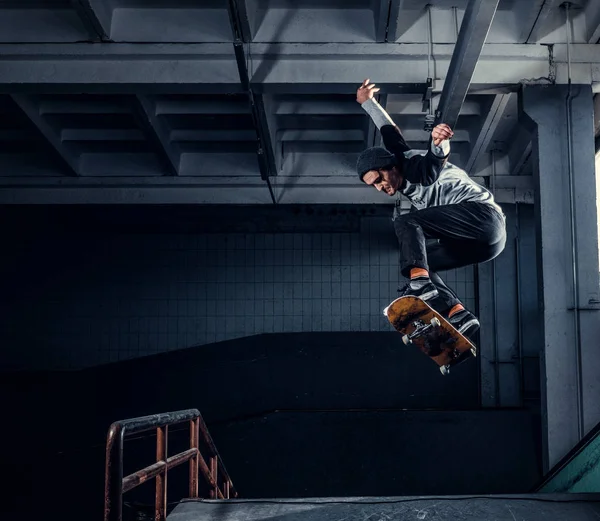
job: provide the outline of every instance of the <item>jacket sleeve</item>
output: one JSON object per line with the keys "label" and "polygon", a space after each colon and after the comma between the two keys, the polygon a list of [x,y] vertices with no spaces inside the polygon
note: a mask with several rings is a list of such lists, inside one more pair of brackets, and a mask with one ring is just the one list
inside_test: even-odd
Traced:
{"label": "jacket sleeve", "polygon": [[383,139],[385,148],[397,156],[400,161],[403,157],[403,153],[411,149],[405,141],[399,128],[390,116],[380,104],[373,98],[361,104],[362,109],[368,114],[375,125],[379,130]]}
{"label": "jacket sleeve", "polygon": [[448,140],[443,141],[439,146],[434,145],[431,139],[429,149],[425,155],[415,155],[409,158],[405,159],[403,167],[403,174],[406,179],[413,184],[430,185],[434,183],[438,178],[448,159],[450,152],[450,144]]}
{"label": "jacket sleeve", "polygon": [[404,157],[404,153],[412,149],[408,144],[407,144],[398,127],[395,125],[388,124],[381,127],[380,131],[385,148],[395,155],[399,161],[402,161]]}

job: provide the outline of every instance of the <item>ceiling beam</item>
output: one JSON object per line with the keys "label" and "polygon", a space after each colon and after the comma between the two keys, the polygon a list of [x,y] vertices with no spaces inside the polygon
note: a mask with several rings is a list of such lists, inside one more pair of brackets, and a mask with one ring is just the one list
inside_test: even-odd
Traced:
{"label": "ceiling beam", "polygon": [[[290,97],[286,99],[274,100],[274,111],[276,115],[300,114],[307,115],[365,115],[364,111],[356,101],[354,96],[350,96],[346,99],[333,98],[302,98]],[[393,116],[424,116],[423,110],[422,95],[386,95],[378,94],[380,104],[385,103],[386,111]],[[481,116],[480,102],[470,99],[464,103],[461,112],[461,116]],[[433,103],[436,104],[438,96],[433,97]]]}
{"label": "ceiling beam", "polygon": [[230,24],[235,38],[236,34],[240,42],[252,42],[252,35],[251,24],[248,9],[252,9],[252,5],[249,6],[247,0],[226,0],[227,2],[228,13],[230,21]]}
{"label": "ceiling beam", "polygon": [[520,23],[521,30],[518,40],[519,43],[536,43],[544,36],[543,31],[545,27],[549,14],[557,8],[565,0],[530,0],[519,7],[519,14],[517,18],[517,23]]}
{"label": "ceiling beam", "polygon": [[[278,131],[278,138],[283,141],[292,141],[297,142],[302,141],[325,142],[362,142],[368,139],[363,129],[358,128],[354,129],[315,129],[287,129]],[[429,134],[421,129],[402,128],[402,134],[405,140],[410,143],[427,141]],[[456,130],[452,142],[469,142],[469,133],[464,130]]]}
{"label": "ceiling beam", "polygon": [[112,128],[108,127],[98,128],[74,128],[66,127],[61,129],[60,134],[60,138],[63,142],[72,141],[145,141],[146,137],[140,129],[134,128]]}
{"label": "ceiling beam", "polygon": [[374,8],[375,36],[375,42],[385,42],[388,35],[388,15],[390,11],[390,0],[374,0],[373,4]]}
{"label": "ceiling beam", "polygon": [[275,129],[271,132],[269,126],[269,117],[266,112],[265,102],[262,94],[253,91],[249,76],[247,56],[244,48],[246,41],[250,36],[250,25],[244,0],[228,0],[227,6],[234,42],[234,50],[240,81],[243,89],[247,94],[254,126],[256,133],[258,161],[262,180],[266,182],[274,205],[276,200],[269,180],[278,174],[272,137]]}
{"label": "ceiling beam", "polygon": [[[160,93],[244,93],[232,44],[100,44],[40,45],[34,44],[0,45],[0,90],[7,92],[43,92]],[[366,76],[383,88],[381,93],[404,93],[423,94],[427,72],[427,44],[376,44],[249,44],[251,56],[249,75],[254,92],[322,94],[330,93],[354,95],[357,87]],[[550,74],[549,53],[547,46],[511,44],[485,44],[471,82],[471,93],[515,91],[521,84],[539,83]],[[600,56],[597,45],[573,44],[571,48],[572,82],[588,84],[600,81]],[[437,71],[436,90],[449,81],[448,70],[455,46],[451,44],[435,44],[433,48]],[[554,58],[557,71],[556,82],[561,85],[567,82],[566,68],[567,56],[565,44],[554,44]]]}
{"label": "ceiling beam", "polygon": [[521,174],[528,163],[531,159],[532,149],[531,135],[521,123],[513,135],[513,142],[508,151],[509,167],[509,174],[512,176],[516,176]]}
{"label": "ceiling beam", "polygon": [[84,26],[93,40],[102,41],[110,41],[112,14],[112,8],[108,6],[107,0],[71,0],[71,4],[73,8],[77,13]]}
{"label": "ceiling beam", "polygon": [[589,0],[585,8],[584,13],[586,22],[587,34],[587,41],[591,44],[600,44],[600,2],[593,0]]}
{"label": "ceiling beam", "polygon": [[[291,97],[287,99],[274,100],[274,114],[279,115],[365,115],[364,111],[353,96],[343,100],[336,98],[327,98],[323,99]],[[392,116],[424,116],[423,108],[422,95],[385,95],[379,94],[379,104],[385,103],[386,111]],[[464,103],[461,112],[461,116],[481,116],[480,102],[470,99]],[[438,96],[433,98],[433,103],[436,104]]]}
{"label": "ceiling beam", "polygon": [[254,141],[256,137],[256,131],[253,129],[237,129],[220,129],[216,130],[210,129],[203,129],[199,130],[193,129],[174,129],[169,132],[171,142],[231,142],[232,146],[237,142]]}
{"label": "ceiling beam", "polygon": [[[416,99],[409,99],[405,96],[395,96],[389,96],[388,101],[387,111],[391,116],[398,115],[415,115],[424,116],[423,107],[423,102],[421,96]],[[481,106],[479,101],[467,100],[462,105],[460,116],[481,116]],[[432,97],[431,102],[435,107],[439,104],[439,95]]]}
{"label": "ceiling beam", "polygon": [[36,93],[42,89],[46,92],[132,93],[179,93],[184,92],[224,94],[242,92],[232,44],[149,44],[83,43],[79,44],[12,44],[0,45],[0,90],[5,92]]}
{"label": "ceiling beam", "polygon": [[89,99],[81,100],[75,97],[60,98],[50,97],[43,97],[39,103],[40,114],[104,114],[129,114],[131,110],[129,104],[120,97],[112,100],[105,99]]}
{"label": "ceiling beam", "polygon": [[[389,20],[387,30],[387,42],[394,42],[400,38],[416,21],[422,14],[423,10],[416,10],[418,9],[407,11],[405,8],[406,0],[390,0],[389,7]],[[423,2],[424,7],[426,2]]]}
{"label": "ceiling beam", "polygon": [[70,150],[65,145],[60,136],[44,118],[40,113],[39,105],[37,101],[28,96],[16,94],[11,96],[14,102],[22,112],[37,129],[46,142],[50,145],[65,166],[69,174],[73,176],[80,176],[79,158]]}
{"label": "ceiling beam", "polygon": [[[68,178],[32,178],[0,177],[0,204],[217,204],[272,204],[269,193],[264,190],[264,183],[258,176],[230,177],[153,177],[112,178],[92,177]],[[277,203],[286,204],[393,204],[394,200],[383,193],[368,188],[353,176],[301,176],[297,177],[279,176],[273,179],[272,186]],[[496,190],[496,199],[500,202],[512,203],[516,202],[533,203],[530,189],[519,186],[506,185]],[[410,203],[403,198],[402,205],[406,209],[410,208]]]}
{"label": "ceiling beam", "polygon": [[500,120],[501,121],[507,105],[510,99],[510,94],[498,94],[494,99],[486,117],[483,121],[476,141],[471,148],[471,153],[465,166],[465,170],[470,173],[476,165],[479,159],[486,151],[493,138]]}
{"label": "ceiling beam", "polygon": [[455,48],[446,77],[438,106],[436,110],[436,123],[444,122],[453,128],[455,127],[477,65],[498,6],[499,0],[469,0],[463,19]]}
{"label": "ceiling beam", "polygon": [[136,119],[156,151],[161,161],[165,166],[170,175],[179,175],[180,158],[171,141],[169,130],[164,120],[157,116],[156,109],[156,101],[151,97],[144,95],[137,95],[134,99],[134,103],[133,112]]}
{"label": "ceiling beam", "polygon": [[[252,56],[251,80],[254,88],[264,92],[285,93],[354,94],[362,79],[369,77],[381,87],[381,93],[422,94],[426,86],[428,44],[274,44],[270,45],[253,44],[251,48]],[[533,84],[551,81],[542,79],[549,77],[552,71],[548,47],[516,44],[485,44],[482,50],[471,80],[470,92],[500,92],[507,87],[516,91],[520,84]],[[575,44],[571,46],[571,64],[577,64],[573,69],[573,82],[589,83],[600,80],[600,58],[595,45]],[[455,46],[451,44],[434,44],[433,49],[433,58],[436,64],[436,91],[451,80],[449,69]],[[567,83],[565,74],[567,57],[566,44],[556,44],[553,49],[558,83]],[[456,91],[452,86],[446,90]]]}
{"label": "ceiling beam", "polygon": [[183,114],[188,115],[192,114],[203,115],[211,115],[218,114],[227,115],[231,114],[240,115],[248,113],[248,101],[242,96],[234,98],[216,99],[210,95],[206,97],[198,97],[188,98],[184,100],[165,97],[160,97],[156,99],[156,111],[157,115],[178,115]]}

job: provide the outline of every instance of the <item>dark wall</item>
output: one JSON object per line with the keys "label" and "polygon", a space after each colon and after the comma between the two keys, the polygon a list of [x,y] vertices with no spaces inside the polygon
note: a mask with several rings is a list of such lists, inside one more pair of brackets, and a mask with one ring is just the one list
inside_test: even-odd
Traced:
{"label": "dark wall", "polygon": [[[393,330],[381,311],[397,296],[397,287],[404,282],[399,275],[397,240],[392,228],[391,208],[371,205],[351,208],[325,205],[310,207],[180,207],[144,207],[33,208],[0,209],[0,222],[9,223],[0,260],[0,344],[4,347],[0,370],[55,370],[78,369],[147,355],[265,333],[379,331]],[[444,273],[444,277],[469,307],[475,310],[474,268],[468,267]]]}
{"label": "dark wall", "polygon": [[[535,483],[539,475],[535,453],[534,425],[530,413],[515,410],[475,411],[353,411],[318,412],[310,415],[299,413],[280,413],[215,427],[211,430],[220,440],[220,450],[231,462],[227,467],[246,497],[264,497],[266,490],[272,490],[279,497],[438,495],[524,493]],[[255,480],[259,475],[265,482]]]}
{"label": "dark wall", "polygon": [[[105,436],[111,422],[132,417],[187,408],[199,408],[234,481],[244,497],[321,495],[432,494],[524,491],[537,480],[536,422],[529,413],[518,411],[478,411],[478,367],[476,359],[462,365],[444,378],[435,364],[417,350],[403,345],[397,333],[307,333],[299,334],[263,335],[168,353],[74,372],[13,376],[3,381],[4,393],[10,392],[14,398],[5,411],[20,426],[11,431],[13,452],[4,456],[8,466],[21,469],[13,481],[13,500],[22,499],[24,509],[35,505],[26,491],[51,499],[70,497],[68,505],[86,510],[91,520],[102,511]],[[153,438],[126,443],[126,473],[153,462]],[[172,499],[185,494],[186,471],[178,468],[168,480]],[[153,500],[151,484],[126,496],[127,501],[147,503]],[[26,446],[39,446],[37,455],[18,465],[15,458]],[[185,432],[175,431],[171,451],[181,450],[187,441]],[[22,413],[29,410],[35,414],[27,419]]]}

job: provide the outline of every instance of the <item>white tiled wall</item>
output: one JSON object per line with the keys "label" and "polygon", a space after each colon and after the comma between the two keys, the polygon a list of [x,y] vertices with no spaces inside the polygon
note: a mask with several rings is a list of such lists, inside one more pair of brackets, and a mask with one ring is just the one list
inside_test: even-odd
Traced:
{"label": "white tiled wall", "polygon": [[[166,235],[122,235],[110,239],[110,253],[76,273],[47,284],[34,295],[35,306],[19,305],[11,317],[10,334],[3,332],[9,368],[47,369],[78,368],[262,333],[322,331],[381,331],[392,330],[381,310],[396,296],[399,283],[397,241],[372,225],[366,225],[360,233],[317,233]],[[470,267],[441,274],[471,309],[475,308],[474,270]]]}

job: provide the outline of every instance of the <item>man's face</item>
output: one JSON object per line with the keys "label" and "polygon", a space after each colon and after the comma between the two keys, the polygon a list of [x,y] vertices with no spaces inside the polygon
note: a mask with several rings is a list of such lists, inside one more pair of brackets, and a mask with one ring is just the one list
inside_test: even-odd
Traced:
{"label": "man's face", "polygon": [[396,192],[401,183],[401,178],[395,166],[392,170],[385,170],[381,169],[368,171],[363,177],[363,181],[368,185],[373,186],[379,191],[382,191],[392,197]]}

